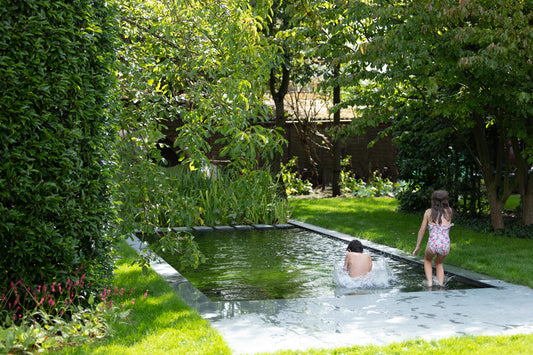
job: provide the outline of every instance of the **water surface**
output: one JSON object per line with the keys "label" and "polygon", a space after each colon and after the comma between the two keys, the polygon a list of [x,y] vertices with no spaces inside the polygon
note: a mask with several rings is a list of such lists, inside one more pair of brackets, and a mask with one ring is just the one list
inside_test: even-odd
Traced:
{"label": "water surface", "polygon": [[[406,292],[426,290],[423,266],[393,259],[365,249],[373,257],[373,271],[366,276],[352,279],[342,269],[347,243],[312,232],[296,228],[287,230],[209,232],[195,233],[195,240],[207,260],[195,270],[185,270],[181,272],[189,281],[212,301],[229,301],[332,297],[351,294]],[[474,287],[447,276],[445,285],[449,289],[461,289]],[[163,255],[166,261],[172,265],[172,257]]]}

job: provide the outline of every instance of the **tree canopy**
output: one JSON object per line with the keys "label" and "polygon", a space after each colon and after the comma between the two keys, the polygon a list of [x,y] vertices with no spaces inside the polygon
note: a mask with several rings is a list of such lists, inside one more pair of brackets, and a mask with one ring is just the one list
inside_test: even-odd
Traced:
{"label": "tree canopy", "polygon": [[495,229],[503,229],[502,209],[509,195],[518,188],[522,197],[524,225],[533,224],[533,178],[531,172],[533,166],[532,141],[533,134],[532,65],[533,54],[531,25],[533,21],[531,3],[522,1],[459,1],[441,0],[426,2],[407,1],[400,3],[372,2],[360,16],[373,19],[367,29],[369,39],[361,55],[353,56],[355,79],[354,84],[360,83],[361,94],[353,98],[352,103],[363,107],[362,118],[358,123],[374,125],[378,122],[394,123],[399,117],[413,117],[423,113],[427,120],[446,122],[442,130],[450,131],[464,143],[483,175],[490,205],[492,224]]}
{"label": "tree canopy", "polygon": [[126,111],[124,127],[136,142],[154,143],[161,138],[161,126],[177,121],[175,144],[184,152],[182,158],[195,166],[207,161],[206,155],[211,149],[210,143],[215,136],[222,147],[221,152],[234,164],[241,165],[254,162],[261,158],[267,158],[280,148],[277,133],[257,124],[268,118],[268,108],[263,104],[263,100],[272,60],[269,50],[269,45],[259,33],[263,22],[262,11],[254,10],[244,1],[236,1],[222,5],[217,1],[197,1],[177,2],[128,0],[121,3],[122,36],[124,43],[120,58],[119,77]]}

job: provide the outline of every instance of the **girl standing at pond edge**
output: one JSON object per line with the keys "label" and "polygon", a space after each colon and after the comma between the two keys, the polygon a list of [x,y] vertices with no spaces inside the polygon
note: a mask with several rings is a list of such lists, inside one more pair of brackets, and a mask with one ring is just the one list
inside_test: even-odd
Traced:
{"label": "girl standing at pond edge", "polygon": [[416,247],[413,252],[413,256],[417,254],[420,250],[420,245],[425,233],[426,227],[429,231],[429,237],[424,256],[424,268],[428,287],[432,287],[433,283],[432,270],[432,261],[434,258],[437,280],[440,286],[444,286],[444,275],[443,262],[450,250],[450,246],[449,229],[453,226],[452,222],[453,211],[449,205],[448,194],[445,190],[437,190],[432,195],[431,204],[431,208],[426,210],[424,214],[423,219],[418,235]]}

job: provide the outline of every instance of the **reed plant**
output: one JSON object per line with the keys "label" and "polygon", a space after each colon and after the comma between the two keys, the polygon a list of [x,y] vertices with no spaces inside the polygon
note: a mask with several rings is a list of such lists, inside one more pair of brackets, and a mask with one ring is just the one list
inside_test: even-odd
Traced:
{"label": "reed plant", "polygon": [[177,166],[167,170],[168,182],[175,190],[175,194],[186,198],[196,206],[192,211],[182,211],[182,213],[195,213],[194,217],[186,220],[194,220],[196,225],[206,225],[210,226],[258,223],[285,223],[288,219],[288,202],[277,195],[275,183],[270,173],[266,170],[245,170],[238,173],[221,167],[192,171],[187,166]]}
{"label": "reed plant", "polygon": [[259,223],[285,223],[289,217],[288,202],[277,195],[275,182],[267,170],[249,170],[237,172],[221,168],[191,170],[188,166],[177,166],[170,168],[163,168],[150,164],[133,164],[125,167],[116,194],[121,222],[118,227],[125,227],[122,234],[126,234],[133,229],[149,232],[156,228],[227,225]]}

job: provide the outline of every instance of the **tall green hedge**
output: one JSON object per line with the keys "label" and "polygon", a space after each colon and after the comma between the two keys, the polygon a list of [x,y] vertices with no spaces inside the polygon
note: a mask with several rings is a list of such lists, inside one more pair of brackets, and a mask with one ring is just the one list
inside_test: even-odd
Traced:
{"label": "tall green hedge", "polygon": [[113,108],[116,75],[112,71],[116,61],[117,37],[117,13],[114,6],[103,0],[0,0],[0,287],[23,278],[26,285],[37,285],[45,282],[66,281],[79,267],[89,280],[102,280],[111,273],[112,258],[109,251],[111,239],[104,231],[112,216],[109,188],[113,169],[111,152],[115,134]]}

